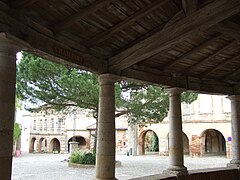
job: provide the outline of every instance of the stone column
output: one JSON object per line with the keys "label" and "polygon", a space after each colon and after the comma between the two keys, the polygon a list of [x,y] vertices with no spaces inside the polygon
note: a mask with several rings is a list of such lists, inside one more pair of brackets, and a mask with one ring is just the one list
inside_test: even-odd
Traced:
{"label": "stone column", "polygon": [[231,149],[232,155],[232,159],[228,165],[226,166],[229,166],[240,167],[240,95],[233,95],[228,97],[231,101],[231,120],[232,138],[232,143],[231,141],[232,147],[232,151]]}
{"label": "stone column", "polygon": [[96,180],[105,180],[107,179],[111,180],[115,179],[115,90],[114,92],[115,87],[114,85],[116,80],[113,75],[108,74],[104,74],[99,76],[100,91],[99,98],[98,128],[97,137],[96,163]]}
{"label": "stone column", "polygon": [[168,169],[163,172],[165,173],[172,174],[178,176],[188,174],[187,169],[184,165],[183,143],[182,132],[182,124],[181,103],[181,94],[183,90],[184,89],[174,88],[170,88],[172,89],[167,89],[169,96],[169,162],[170,160]]}
{"label": "stone column", "polygon": [[13,138],[13,127],[14,123],[15,105],[15,94],[16,72],[16,54],[19,48],[15,42],[9,39],[6,34],[0,32],[0,148],[0,175],[1,179],[7,180],[11,180],[12,162]]}
{"label": "stone column", "polygon": [[80,143],[73,141],[71,142],[69,142],[70,154],[71,154],[79,150],[78,145]]}

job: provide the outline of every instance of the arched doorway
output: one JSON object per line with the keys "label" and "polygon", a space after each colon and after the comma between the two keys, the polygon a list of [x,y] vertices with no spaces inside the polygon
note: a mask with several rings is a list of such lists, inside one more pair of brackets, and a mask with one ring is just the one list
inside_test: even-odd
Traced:
{"label": "arched doorway", "polygon": [[226,153],[226,142],[224,137],[221,132],[217,131],[219,130],[212,129],[208,129],[203,132],[201,136],[201,146],[202,154],[215,155],[225,155]]}
{"label": "arched doorway", "polygon": [[38,152],[47,152],[47,140],[45,138],[41,138],[39,141],[38,150]]}
{"label": "arched doorway", "polygon": [[36,152],[37,148],[36,139],[37,138],[33,137],[30,142],[29,151],[29,153],[33,153]]}
{"label": "arched doorway", "polygon": [[154,131],[150,130],[145,130],[147,131],[144,131],[140,134],[139,139],[139,155],[145,155],[147,151],[148,152],[159,152],[159,140],[157,135]]}
{"label": "arched doorway", "polygon": [[69,142],[76,141],[74,142],[78,142],[78,148],[81,149],[87,149],[87,143],[84,137],[80,136],[75,136],[71,138],[68,140],[68,152],[70,152],[70,146]]}
{"label": "arched doorway", "polygon": [[60,153],[60,141],[56,138],[55,138],[51,140],[50,143],[49,152],[54,153]]}
{"label": "arched doorway", "polygon": [[[189,155],[189,140],[187,136],[184,132],[182,132],[183,146],[183,152],[185,155]],[[169,134],[168,132],[167,139],[167,149],[169,153]]]}

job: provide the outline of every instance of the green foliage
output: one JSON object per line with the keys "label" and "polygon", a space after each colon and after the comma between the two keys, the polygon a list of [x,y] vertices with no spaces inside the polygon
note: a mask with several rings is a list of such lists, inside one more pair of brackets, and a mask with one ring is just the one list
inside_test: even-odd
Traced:
{"label": "green foliage", "polygon": [[17,142],[19,137],[21,133],[21,131],[20,127],[18,123],[14,123],[14,136],[13,134],[14,138],[13,137],[15,143],[16,142]]}
{"label": "green foliage", "polygon": [[[28,101],[33,104],[47,104],[51,106],[56,109],[63,109],[69,106],[76,106],[89,109],[95,110],[98,103],[98,86],[97,77],[94,75],[85,71],[81,71],[75,68],[66,67],[62,65],[51,62],[24,52],[23,53],[23,57],[17,67],[17,97],[23,100]],[[27,107],[27,109],[31,109],[31,107]]]}
{"label": "green foliage", "polygon": [[[24,52],[20,62],[17,66],[17,99],[30,102],[30,106],[26,106],[25,109],[31,110],[32,104],[36,104],[38,106],[45,104],[52,108],[59,110],[65,109],[70,106],[83,108],[91,110],[93,116],[97,119],[98,115],[99,91],[99,86],[97,78],[97,75],[75,68],[65,66],[48,61],[25,52]],[[135,123],[142,125],[162,122],[161,121],[167,116],[169,105],[169,97],[162,87],[124,81],[115,84],[116,117],[127,113],[129,119],[129,123],[133,124]],[[197,98],[197,94],[190,93],[183,93],[182,100],[187,103],[190,103]],[[125,98],[122,96],[122,92],[127,92],[130,94],[130,98]]]}
{"label": "green foliage", "polygon": [[[169,108],[169,97],[162,87],[158,86],[148,85],[144,85],[140,86],[138,83],[138,85],[134,86],[139,88],[137,89],[135,88],[131,93],[131,97],[126,105],[127,108],[129,113],[128,112],[129,118],[129,123],[132,124],[136,123],[140,125],[150,124],[154,123],[158,123],[162,121],[167,115]],[[196,100],[198,96],[197,94],[188,92],[183,92],[181,98],[182,102],[188,103],[189,104]],[[131,84],[131,87],[134,87],[133,84]]]}
{"label": "green foliage", "polygon": [[[48,61],[36,56],[24,52],[21,60],[17,67],[17,97],[22,100],[24,100],[37,105],[48,104],[53,108],[59,110],[65,109],[66,107],[73,106],[92,110],[93,114],[97,114],[96,112],[98,107],[99,97],[99,86],[97,78],[97,75],[93,74],[89,72],[70,67],[68,67]],[[121,90],[119,85],[117,85],[115,94],[116,98],[116,103],[118,106],[121,102]],[[29,107],[25,107],[25,109],[31,110],[31,106]]]}
{"label": "green foliage", "polygon": [[198,95],[197,93],[183,92],[181,96],[181,101],[185,103],[190,104],[197,99]]}
{"label": "green foliage", "polygon": [[163,89],[163,88],[155,86],[150,85],[136,91],[131,92],[131,97],[128,102],[127,104],[127,108],[129,113],[129,123],[133,124],[136,123],[140,124],[140,125],[156,123],[160,122],[167,116],[168,108],[168,96]]}
{"label": "green foliage", "polygon": [[80,164],[82,164],[95,165],[96,161],[96,155],[95,153],[87,152],[77,151],[73,153],[72,153],[70,157],[70,162]]}
{"label": "green foliage", "polygon": [[159,143],[157,135],[154,133],[153,132],[153,136],[151,138],[151,146],[150,151],[154,152],[158,152],[159,150]]}

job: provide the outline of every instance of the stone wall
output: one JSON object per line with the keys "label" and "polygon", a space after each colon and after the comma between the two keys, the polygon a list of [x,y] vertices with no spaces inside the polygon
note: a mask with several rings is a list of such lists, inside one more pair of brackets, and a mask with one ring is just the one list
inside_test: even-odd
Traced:
{"label": "stone wall", "polygon": [[146,180],[144,179],[153,180],[240,180],[240,170],[236,168],[227,168],[223,167],[225,168],[216,168],[197,170],[193,170],[189,171],[189,175],[181,176],[178,177],[164,174],[153,175],[139,178],[135,178],[132,180]]}

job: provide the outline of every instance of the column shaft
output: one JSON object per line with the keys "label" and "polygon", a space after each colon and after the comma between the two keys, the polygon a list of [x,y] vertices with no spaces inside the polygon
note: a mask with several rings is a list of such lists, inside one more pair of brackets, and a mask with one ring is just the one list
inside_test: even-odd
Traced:
{"label": "column shaft", "polygon": [[181,94],[182,90],[175,88],[171,88],[173,89],[168,89],[169,97],[169,164],[170,164],[166,172],[172,174],[178,175],[182,175],[187,174],[187,170],[185,166],[184,165],[183,148],[182,129],[182,124],[181,103]]}
{"label": "column shaft", "polygon": [[11,180],[12,162],[13,140],[13,127],[14,123],[15,103],[15,94],[16,72],[16,57],[17,49],[13,42],[9,40],[2,34],[0,34],[0,91],[0,148],[0,175],[1,179],[7,180]]}
{"label": "column shaft", "polygon": [[240,95],[231,95],[233,96],[229,96],[229,98],[231,101],[231,122],[232,136],[232,140],[231,145],[232,143],[232,159],[229,165],[238,166],[239,168],[240,164],[240,128]]}
{"label": "column shaft", "polygon": [[99,75],[100,91],[99,97],[98,130],[97,136],[96,169],[96,179],[100,180],[111,179],[115,179],[115,93],[114,89],[115,89],[114,85],[115,81],[110,74]]}

